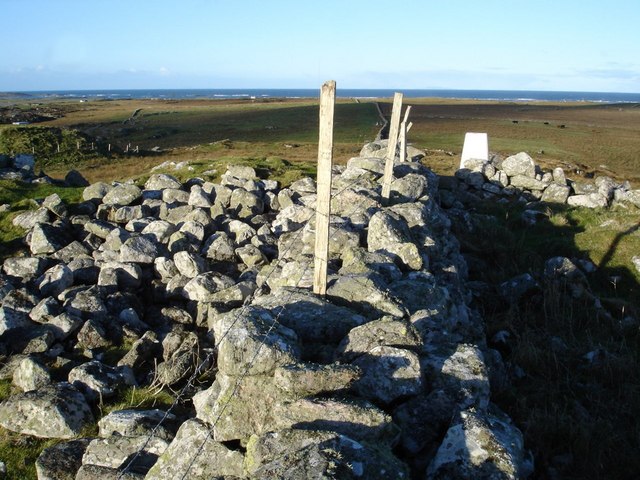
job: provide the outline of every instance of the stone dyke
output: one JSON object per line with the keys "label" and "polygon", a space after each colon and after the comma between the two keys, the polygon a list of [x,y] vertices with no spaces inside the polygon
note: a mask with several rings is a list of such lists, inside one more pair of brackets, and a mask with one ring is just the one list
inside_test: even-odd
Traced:
{"label": "stone dyke", "polygon": [[[183,183],[168,174],[153,173],[144,185],[95,183],[85,188],[81,205],[65,206],[56,194],[44,199],[37,209],[16,216],[13,223],[25,229],[30,256],[7,258],[0,274],[0,349],[4,359],[0,374],[21,390],[0,403],[0,426],[21,434],[64,441],[43,451],[36,464],[39,479],[297,478],[376,479],[403,478],[525,478],[532,471],[521,433],[491,401],[491,388],[505,383],[506,372],[499,353],[487,347],[482,317],[469,307],[466,267],[448,217],[438,202],[438,177],[418,162],[396,163],[388,206],[380,196],[386,144],[374,141],[344,166],[334,166],[327,298],[312,294],[316,185],[312,178],[302,178],[286,188],[259,178],[251,167],[230,166],[217,184],[195,178]],[[117,410],[101,417],[99,405],[126,386],[151,386],[180,391],[181,408]],[[97,437],[80,438],[86,425],[98,421]],[[127,352],[116,357],[112,353],[118,345],[129,345]],[[408,157],[417,160],[422,154],[413,148]]]}
{"label": "stone dyke", "polygon": [[440,183],[442,204],[446,207],[472,205],[479,200],[492,198],[508,200],[516,200],[524,203],[540,201],[550,203],[557,203],[589,208],[604,208],[616,205],[634,205],[640,208],[640,190],[634,190],[627,181],[620,183],[607,176],[598,176],[591,182],[573,180],[568,178],[564,170],[559,167],[552,170],[543,171],[525,151],[505,158],[499,155],[492,155],[489,161],[478,159],[469,159],[455,172],[455,176],[444,179]]}

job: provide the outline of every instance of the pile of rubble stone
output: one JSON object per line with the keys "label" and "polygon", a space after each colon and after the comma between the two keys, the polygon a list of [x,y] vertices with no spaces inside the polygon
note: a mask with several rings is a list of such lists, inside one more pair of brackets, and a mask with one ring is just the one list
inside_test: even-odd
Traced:
{"label": "pile of rubble stone", "polygon": [[[96,183],[85,188],[81,205],[65,205],[56,194],[45,198],[38,209],[15,216],[14,224],[25,229],[30,255],[6,259],[0,274],[0,350],[4,359],[0,377],[13,382],[17,391],[0,404],[0,425],[19,434],[64,440],[42,452],[37,462],[38,478],[293,478],[523,478],[529,471],[520,431],[490,401],[490,386],[501,384],[506,372],[499,353],[486,347],[482,320],[469,306],[465,264],[448,218],[436,201],[439,178],[417,162],[396,164],[389,205],[380,196],[384,159],[366,154],[384,147],[369,144],[357,158],[334,170],[327,298],[312,294],[316,185],[309,177],[282,188],[272,181],[258,179],[252,167],[230,166],[218,184],[195,178],[183,183],[168,174],[152,174],[144,185]],[[180,392],[180,409],[120,409],[101,416],[102,409],[122,388],[164,386]],[[83,438],[83,432],[97,420],[98,435]]]}
{"label": "pile of rubble stone", "polygon": [[472,204],[480,199],[495,198],[518,199],[524,202],[538,201],[590,208],[603,208],[616,204],[631,204],[640,207],[640,190],[633,190],[628,182],[619,183],[606,176],[597,176],[593,182],[575,181],[567,178],[563,169],[558,167],[550,171],[543,171],[526,152],[521,152],[503,159],[500,155],[493,155],[489,161],[470,159],[465,161],[454,177],[441,178],[442,200],[444,206],[451,207],[457,201],[464,205]]}

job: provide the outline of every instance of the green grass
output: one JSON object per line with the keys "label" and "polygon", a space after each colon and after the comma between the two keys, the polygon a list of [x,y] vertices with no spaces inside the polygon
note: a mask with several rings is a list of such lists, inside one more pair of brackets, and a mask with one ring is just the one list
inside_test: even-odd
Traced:
{"label": "green grass", "polygon": [[[628,323],[628,315],[638,319],[640,274],[630,264],[630,256],[640,251],[640,235],[636,234],[640,219],[640,211],[635,209],[594,210],[556,206],[547,208],[547,219],[527,227],[519,220],[523,207],[481,203],[476,206],[476,232],[458,235],[464,252],[482,260],[470,273],[471,278],[496,285],[521,273],[530,272],[543,286],[541,291],[513,306],[490,295],[480,298],[478,304],[485,319],[488,339],[501,329],[510,332],[512,339],[509,348],[501,348],[506,361],[521,368],[524,375],[506,391],[494,393],[492,399],[509,414],[523,431],[527,448],[534,452],[536,463],[536,478],[545,478],[549,469],[555,470],[561,478],[632,478],[640,469],[640,459],[636,454],[640,445],[640,420],[636,417],[640,407],[640,332],[637,321]],[[556,287],[544,284],[542,270],[546,259],[558,255],[592,260],[599,269],[588,276],[590,285],[611,315],[604,315],[587,299],[571,299]],[[583,356],[598,349],[607,353],[598,361],[590,364]],[[613,276],[620,277],[614,284],[611,280]]]}
{"label": "green grass", "polygon": [[21,240],[25,233],[22,229],[13,225],[12,220],[17,214],[23,211],[36,208],[33,199],[41,200],[56,192],[66,204],[70,206],[81,201],[83,188],[62,187],[48,184],[28,184],[23,182],[8,180],[0,180],[0,204],[11,204],[11,209],[7,212],[0,213],[0,260],[13,254],[23,246]]}

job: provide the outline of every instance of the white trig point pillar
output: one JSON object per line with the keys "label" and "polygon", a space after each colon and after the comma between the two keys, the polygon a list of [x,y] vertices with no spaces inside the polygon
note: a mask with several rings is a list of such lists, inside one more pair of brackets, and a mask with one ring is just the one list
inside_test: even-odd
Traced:
{"label": "white trig point pillar", "polygon": [[474,159],[489,161],[488,138],[487,133],[482,133],[466,132],[463,147],[459,169],[465,168],[465,163],[467,160]]}
{"label": "white trig point pillar", "polygon": [[403,94],[395,92],[394,96],[388,141],[386,160],[384,174],[383,178],[382,195],[383,202],[389,199],[391,184],[392,180],[396,149],[398,138],[398,134],[402,104]]}
{"label": "white trig point pillar", "polygon": [[313,290],[315,294],[326,295],[329,236],[329,229],[330,223],[332,154],[333,146],[333,124],[336,88],[336,82],[332,80],[324,83],[321,88],[319,122],[319,136],[317,178],[316,229],[314,264],[314,281]]}

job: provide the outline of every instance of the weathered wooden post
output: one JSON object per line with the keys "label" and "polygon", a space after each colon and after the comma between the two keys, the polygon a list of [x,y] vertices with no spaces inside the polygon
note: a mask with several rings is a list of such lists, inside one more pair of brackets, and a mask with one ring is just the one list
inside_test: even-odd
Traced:
{"label": "weathered wooden post", "polygon": [[408,117],[412,106],[407,106],[403,120],[400,127],[400,162],[406,162],[406,145],[407,125]]}
{"label": "weathered wooden post", "polygon": [[135,153],[139,153],[139,146],[137,145],[136,144]]}
{"label": "weathered wooden post", "polygon": [[330,218],[332,154],[333,146],[333,123],[336,88],[336,82],[332,80],[324,83],[321,88],[319,122],[319,134],[317,180],[316,227],[314,262],[314,283],[313,290],[315,294],[322,295],[326,294]]}
{"label": "weathered wooden post", "polygon": [[108,152],[112,151],[111,150],[111,145],[109,142],[108,147]]}
{"label": "weathered wooden post", "polygon": [[57,153],[60,153],[60,145],[57,141],[56,143],[57,147]]}
{"label": "weathered wooden post", "polygon": [[383,201],[387,201],[389,198],[394,165],[395,155],[398,138],[399,123],[402,104],[403,94],[395,92],[390,123],[390,127],[384,175],[383,179],[382,194]]}
{"label": "weathered wooden post", "polygon": [[79,152],[80,148],[80,142],[78,141],[76,142],[77,146],[77,149]]}

